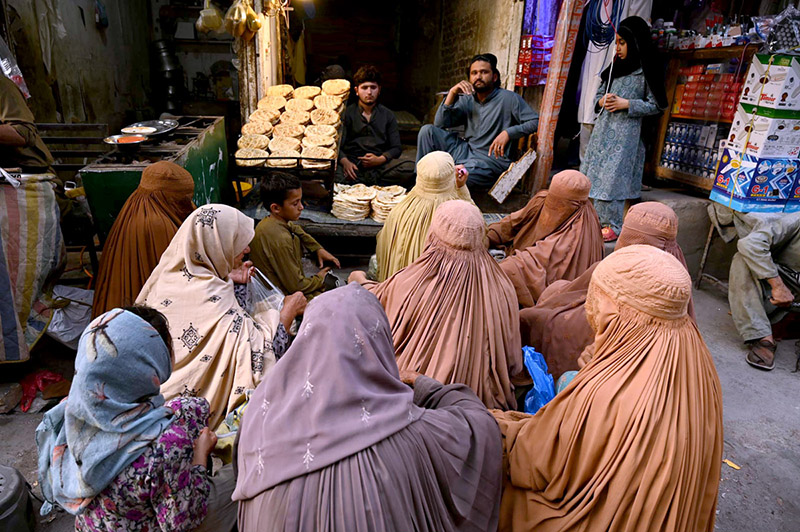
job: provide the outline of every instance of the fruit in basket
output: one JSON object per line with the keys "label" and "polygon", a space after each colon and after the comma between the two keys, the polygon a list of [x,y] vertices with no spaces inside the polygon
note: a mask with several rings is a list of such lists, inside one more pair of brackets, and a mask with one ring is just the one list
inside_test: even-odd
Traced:
{"label": "fruit in basket", "polygon": [[262,149],[250,148],[242,148],[237,150],[235,154],[236,164],[240,166],[252,167],[261,166],[265,163],[266,159],[269,155],[268,152]]}

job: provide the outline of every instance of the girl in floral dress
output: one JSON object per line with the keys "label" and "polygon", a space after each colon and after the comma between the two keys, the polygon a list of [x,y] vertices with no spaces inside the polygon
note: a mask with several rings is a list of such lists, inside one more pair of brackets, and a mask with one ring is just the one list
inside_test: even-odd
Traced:
{"label": "girl in floral dress", "polygon": [[46,515],[55,503],[76,516],[75,526],[78,531],[186,531],[199,529],[229,531],[235,526],[235,508],[230,498],[235,482],[230,465],[213,478],[208,475],[206,465],[208,457],[216,442],[216,437],[207,426],[210,405],[203,398],[177,398],[166,404],[159,390],[161,383],[169,378],[172,366],[171,341],[166,319],[157,311],[144,307],[113,309],[94,320],[82,335],[76,360],[76,370],[69,396],[46,414],[35,435],[39,453],[39,477],[45,501],[41,512]]}

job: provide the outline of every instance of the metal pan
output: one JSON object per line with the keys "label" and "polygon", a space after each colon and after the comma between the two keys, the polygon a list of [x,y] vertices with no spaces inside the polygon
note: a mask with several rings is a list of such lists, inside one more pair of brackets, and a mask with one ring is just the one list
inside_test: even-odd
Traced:
{"label": "metal pan", "polygon": [[165,134],[171,132],[179,126],[179,122],[177,120],[169,119],[152,120],[137,122],[126,126],[126,128],[135,127],[146,127],[155,128],[155,131],[146,135],[149,136],[156,136]]}

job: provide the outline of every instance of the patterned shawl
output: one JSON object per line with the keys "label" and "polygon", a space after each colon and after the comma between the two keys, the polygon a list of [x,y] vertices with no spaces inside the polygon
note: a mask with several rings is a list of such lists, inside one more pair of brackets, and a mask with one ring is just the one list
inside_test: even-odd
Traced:
{"label": "patterned shawl", "polygon": [[316,297],[306,309],[302,326],[293,344],[252,396],[250,406],[244,414],[238,451],[238,478],[233,500],[250,499],[283,482],[324,468],[371,446],[398,432],[420,418],[424,410],[413,404],[414,391],[400,381],[388,321],[377,298],[355,283]]}
{"label": "patterned shawl", "polygon": [[214,429],[226,415],[245,400],[245,392],[256,388],[264,373],[276,363],[271,342],[278,325],[279,312],[272,310],[251,316],[235,300],[233,282],[227,277],[236,266],[235,259],[248,245],[254,235],[253,220],[232,207],[216,204],[209,204],[194,211],[181,226],[139,295],[137,303],[152,306],[160,311],[168,318],[173,338],[175,365],[171,378],[162,385],[162,392],[168,400],[179,395],[205,397],[210,404],[209,425]]}
{"label": "patterned shawl", "polygon": [[46,502],[41,514],[49,513],[54,501],[72,514],[78,514],[155,440],[171,424],[173,412],[164,405],[164,398],[159,393],[160,384],[169,378],[171,365],[169,352],[158,332],[142,318],[121,309],[113,309],[94,320],[81,336],[75,366],[75,374],[68,398],[46,413],[36,432],[36,441],[39,453],[39,479]]}

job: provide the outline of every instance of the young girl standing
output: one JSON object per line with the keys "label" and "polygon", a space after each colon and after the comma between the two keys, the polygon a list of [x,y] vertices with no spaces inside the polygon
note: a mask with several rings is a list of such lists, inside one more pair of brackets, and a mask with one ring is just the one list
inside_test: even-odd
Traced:
{"label": "young girl standing", "polygon": [[604,240],[608,242],[617,240],[623,221],[625,201],[640,197],[645,155],[645,148],[641,138],[642,117],[654,115],[667,107],[667,102],[662,67],[652,43],[648,24],[640,17],[634,16],[621,21],[616,36],[616,53],[613,63],[601,73],[601,82],[595,98],[595,110],[599,113],[580,170],[593,182],[590,194],[600,219]]}

